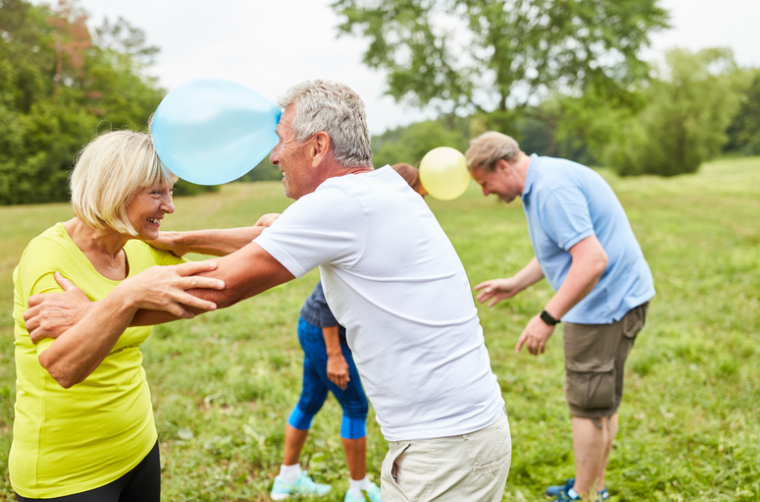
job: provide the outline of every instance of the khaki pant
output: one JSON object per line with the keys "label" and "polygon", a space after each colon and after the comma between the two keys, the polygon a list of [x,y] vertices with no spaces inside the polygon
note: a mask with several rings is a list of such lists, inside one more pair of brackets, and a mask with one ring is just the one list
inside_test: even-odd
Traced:
{"label": "khaki pant", "polygon": [[505,412],[497,422],[481,430],[458,436],[419,440],[389,442],[389,450],[382,465],[381,490],[383,502],[498,502],[502,500],[511,460],[511,442],[508,420]]}
{"label": "khaki pant", "polygon": [[565,392],[571,416],[591,419],[614,416],[622,400],[624,383],[624,367],[637,335],[645,324],[648,302],[630,310],[621,320],[609,324],[597,325],[565,323],[563,337],[565,361]]}

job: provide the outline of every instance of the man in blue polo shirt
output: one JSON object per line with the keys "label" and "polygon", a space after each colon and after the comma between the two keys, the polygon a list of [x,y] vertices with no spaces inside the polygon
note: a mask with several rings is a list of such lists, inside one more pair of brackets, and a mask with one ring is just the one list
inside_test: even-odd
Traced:
{"label": "man in blue polo shirt", "polygon": [[545,277],[556,293],[542,312],[531,319],[517,342],[517,352],[525,345],[533,356],[542,353],[558,322],[564,322],[565,392],[572,420],[576,476],[562,485],[549,487],[545,492],[559,502],[570,500],[607,500],[609,496],[604,484],[604,474],[618,424],[617,411],[622,397],[624,364],[637,334],[644,324],[648,303],[655,293],[652,275],[621,204],[607,182],[592,169],[568,160],[525,154],[513,138],[497,132],[488,132],[473,140],[466,154],[468,168],[473,178],[481,185],[484,195],[495,194],[506,203],[521,197],[535,256],[525,267],[510,278],[490,280],[477,285],[478,301],[493,305],[514,295]]}

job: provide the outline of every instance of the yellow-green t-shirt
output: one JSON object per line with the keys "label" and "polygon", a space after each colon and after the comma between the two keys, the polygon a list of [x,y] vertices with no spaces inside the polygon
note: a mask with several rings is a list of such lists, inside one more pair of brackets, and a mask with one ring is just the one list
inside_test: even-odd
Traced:
{"label": "yellow-green t-shirt", "polygon": [[[136,327],[127,329],[101,364],[82,382],[67,389],[62,388],[39,363],[38,356],[52,344],[54,340],[46,339],[34,346],[25,328],[23,315],[32,294],[61,291],[54,278],[56,271],[74,282],[92,300],[103,299],[119,282],[102,277],[71,239],[62,223],[57,223],[30,242],[13,274],[14,284],[15,355],[17,374],[14,431],[9,463],[11,485],[17,493],[28,498],[54,498],[90,490],[114,481],[135,467],[149,452],[157,440],[150,395],[139,346],[150,335],[151,327]],[[137,240],[130,240],[125,247],[130,277],[154,265],[170,265],[184,261]]]}

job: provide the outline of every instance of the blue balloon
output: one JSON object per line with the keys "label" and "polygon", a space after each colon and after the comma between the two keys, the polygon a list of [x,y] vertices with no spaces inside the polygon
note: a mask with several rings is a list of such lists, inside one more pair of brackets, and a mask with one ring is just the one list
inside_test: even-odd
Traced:
{"label": "blue balloon", "polygon": [[244,86],[234,82],[224,80],[205,78],[184,83],[173,90],[162,100],[155,113],[152,124],[152,136],[155,148],[160,159],[179,178],[199,185],[217,185],[232,181],[251,171],[276,145],[278,138],[275,132],[281,113],[277,105]]}

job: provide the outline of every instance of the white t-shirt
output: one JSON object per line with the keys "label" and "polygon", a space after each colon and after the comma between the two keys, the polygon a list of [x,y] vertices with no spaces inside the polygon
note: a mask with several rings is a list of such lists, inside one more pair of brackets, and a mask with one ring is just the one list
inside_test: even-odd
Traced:
{"label": "white t-shirt", "polygon": [[387,166],[371,172],[328,179],[313,192],[293,203],[272,226],[265,230],[255,241],[298,278],[319,265],[328,305],[346,330],[348,343],[385,438],[390,441],[435,438],[469,433],[492,425],[503,411],[504,404],[496,378],[493,373],[467,277],[455,250],[425,202],[392,168]]}

